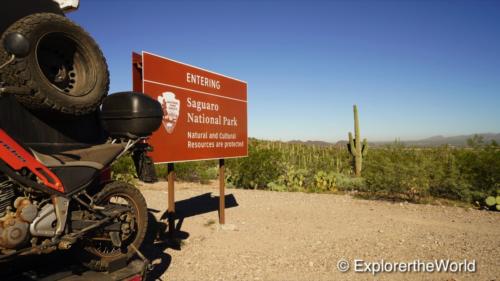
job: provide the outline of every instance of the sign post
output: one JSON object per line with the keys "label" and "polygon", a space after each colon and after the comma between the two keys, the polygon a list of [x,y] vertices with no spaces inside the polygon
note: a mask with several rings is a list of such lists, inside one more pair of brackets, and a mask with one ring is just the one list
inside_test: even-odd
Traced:
{"label": "sign post", "polygon": [[221,224],[225,224],[225,160],[223,159],[219,159],[219,223]]}
{"label": "sign post", "polygon": [[175,220],[174,216],[175,212],[175,197],[174,184],[175,178],[174,163],[169,163],[167,164],[167,168],[168,200],[168,207],[167,212],[168,224],[169,228],[168,230],[170,235],[173,235],[174,230],[173,226],[175,225]]}
{"label": "sign post", "polygon": [[141,54],[133,54],[133,87],[135,91],[141,91],[160,102],[164,111],[163,126],[153,134],[149,141],[154,148],[150,155],[155,163],[168,163],[168,213],[173,215],[175,211],[174,184],[174,162],[209,160],[219,160],[219,222],[224,225],[225,219],[224,209],[225,205],[225,159],[229,158],[244,157],[248,156],[247,121],[247,86],[246,82],[146,52]]}

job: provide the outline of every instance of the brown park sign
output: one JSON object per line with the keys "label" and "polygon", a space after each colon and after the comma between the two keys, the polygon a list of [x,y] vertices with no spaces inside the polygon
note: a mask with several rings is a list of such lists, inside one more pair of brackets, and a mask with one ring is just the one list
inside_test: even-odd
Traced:
{"label": "brown park sign", "polygon": [[248,156],[247,139],[247,84],[242,81],[143,51],[141,55],[133,53],[133,75],[134,91],[141,91],[160,102],[164,110],[163,126],[152,135],[149,142],[155,148],[151,155],[155,163],[168,163],[188,161],[241,157]]}

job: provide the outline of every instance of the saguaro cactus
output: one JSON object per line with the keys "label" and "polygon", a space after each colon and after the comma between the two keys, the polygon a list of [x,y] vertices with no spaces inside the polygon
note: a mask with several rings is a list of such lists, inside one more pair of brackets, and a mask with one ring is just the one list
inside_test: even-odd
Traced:
{"label": "saguaro cactus", "polygon": [[361,176],[362,162],[362,158],[366,155],[368,148],[366,137],[361,143],[358,114],[358,110],[356,105],[353,105],[354,117],[355,136],[354,140],[350,131],[348,135],[349,137],[349,143],[348,145],[349,151],[353,157],[353,164],[356,177]]}

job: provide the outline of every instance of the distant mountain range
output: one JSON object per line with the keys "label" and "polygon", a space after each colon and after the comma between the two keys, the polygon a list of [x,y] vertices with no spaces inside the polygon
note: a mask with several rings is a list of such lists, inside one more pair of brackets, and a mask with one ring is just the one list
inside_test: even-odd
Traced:
{"label": "distant mountain range", "polygon": [[[453,146],[467,146],[467,140],[473,138],[475,134],[469,134],[471,135],[465,135],[453,136],[447,137],[440,135],[418,140],[400,141],[404,144],[410,146],[419,146],[428,147],[445,145],[447,144]],[[313,141],[309,140],[307,141],[293,140],[288,143],[296,143],[309,145],[328,146],[332,145],[341,146],[347,144],[347,140],[338,141],[337,143],[333,143],[321,141]],[[484,143],[489,143],[493,140],[500,144],[500,133],[482,133],[477,135],[483,138]],[[395,141],[387,141],[371,142],[368,140],[370,144],[376,146],[390,144]]]}
{"label": "distant mountain range", "polygon": [[[467,140],[472,138],[475,136],[473,135],[461,135],[457,136],[445,137],[440,135],[427,138],[419,140],[411,141],[403,141],[406,145],[417,146],[438,146],[447,144],[454,146],[467,146]],[[500,133],[495,134],[491,133],[485,133],[481,134],[476,134],[483,138],[484,143],[489,143],[493,140],[500,144]]]}

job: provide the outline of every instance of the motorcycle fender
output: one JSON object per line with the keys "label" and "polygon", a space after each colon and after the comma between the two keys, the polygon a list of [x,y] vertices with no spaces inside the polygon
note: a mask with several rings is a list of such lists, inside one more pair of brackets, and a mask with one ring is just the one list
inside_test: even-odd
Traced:
{"label": "motorcycle fender", "polygon": [[44,185],[59,192],[64,193],[64,187],[60,179],[47,168],[39,162],[27,151],[23,148],[4,131],[5,130],[0,129],[0,159],[13,169],[18,171],[25,168],[32,172]]}

